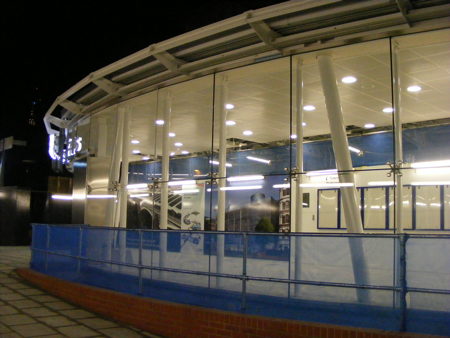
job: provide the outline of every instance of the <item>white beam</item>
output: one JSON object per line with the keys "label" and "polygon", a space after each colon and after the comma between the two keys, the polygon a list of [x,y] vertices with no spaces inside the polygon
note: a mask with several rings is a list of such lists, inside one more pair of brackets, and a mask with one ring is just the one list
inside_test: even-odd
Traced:
{"label": "white beam", "polygon": [[63,100],[64,101],[59,102],[59,105],[74,114],[82,114],[85,107],[85,106],[74,102],[67,99]]}
{"label": "white beam", "polygon": [[[186,63],[185,61],[178,59],[166,51],[160,51],[162,52],[153,53],[153,56],[171,72],[180,73],[187,75],[186,73],[181,71],[180,67]],[[151,45],[150,50],[152,50],[152,46]]]}
{"label": "white beam", "polygon": [[116,83],[105,78],[97,78],[99,79],[94,79],[92,82],[107,93],[111,95],[115,95],[119,96],[121,95],[117,92],[123,87],[123,85]]}
{"label": "white beam", "polygon": [[[273,30],[272,29],[268,24],[263,21],[258,21],[254,22],[249,22],[249,24],[261,40],[267,45],[275,49],[279,49],[276,45],[275,40],[280,37],[281,37],[281,35]],[[247,14],[251,17],[251,12]]]}

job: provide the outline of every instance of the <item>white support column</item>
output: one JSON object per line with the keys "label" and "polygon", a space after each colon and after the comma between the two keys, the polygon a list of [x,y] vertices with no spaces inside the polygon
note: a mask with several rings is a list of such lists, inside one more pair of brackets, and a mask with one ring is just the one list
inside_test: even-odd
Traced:
{"label": "white support column", "polygon": [[[159,228],[166,231],[160,233],[160,241],[159,264],[160,267],[166,267],[167,251],[167,232],[168,226],[168,210],[169,192],[168,185],[169,177],[170,143],[169,135],[171,118],[171,110],[172,98],[170,92],[167,90],[164,100],[163,116],[164,124],[162,130],[162,159],[161,188],[160,211],[160,223]],[[164,271],[160,271],[160,279],[165,279],[166,275]]]}
{"label": "white support column", "polygon": [[[394,45],[392,56],[393,60],[392,65],[393,87],[394,99],[393,97],[394,129],[395,155],[395,165],[401,169],[403,165],[403,150],[402,133],[401,110],[400,78],[398,72],[399,63],[398,62],[398,47]],[[402,175],[401,171],[395,171],[395,198],[394,196],[395,203],[395,219],[396,233],[403,233],[403,221],[402,217],[403,213],[403,192]]]}
{"label": "white support column", "polygon": [[127,206],[128,196],[127,192],[128,178],[129,152],[130,146],[130,142],[129,138],[130,132],[129,127],[130,113],[128,109],[123,112],[124,115],[123,120],[123,126],[122,149],[122,162],[121,171],[120,196],[119,200],[120,206],[120,215],[119,226],[122,228],[126,228],[127,222]]}
{"label": "white support column", "polygon": [[[291,224],[291,233],[294,227],[294,232],[302,232],[303,216],[303,190],[300,185],[302,182],[303,162],[303,140],[304,136],[303,129],[303,82],[302,61],[300,58],[297,63],[296,86],[297,91],[296,98],[296,164],[297,173],[295,179],[292,180],[291,185],[291,198],[294,191],[296,192],[295,201],[295,224]],[[301,236],[295,236],[295,266],[294,271],[296,280],[301,280]],[[294,295],[298,297],[300,294],[301,284],[296,284],[294,288]]]}
{"label": "white support column", "polygon": [[168,200],[169,194],[168,190],[169,172],[170,144],[169,132],[170,130],[171,108],[171,96],[169,92],[166,92],[164,99],[164,107],[163,116],[164,124],[162,128],[162,160],[161,187],[160,214],[160,229],[167,229],[168,223]]}
{"label": "white support column", "polygon": [[[115,141],[111,158],[109,176],[109,190],[116,194],[115,188],[120,176],[120,163],[121,157],[122,147],[123,125],[124,115],[122,111],[118,111],[117,118],[115,138]],[[117,227],[118,225],[119,219],[118,215],[119,205],[116,198],[108,202],[107,221],[107,225],[110,226]]]}
{"label": "white support column", "polygon": [[[218,202],[217,225],[217,231],[225,231],[226,191],[222,189],[226,186],[226,177],[227,173],[226,166],[226,125],[227,111],[225,107],[228,94],[227,81],[226,77],[223,77],[219,95],[218,106],[219,139],[219,156],[218,160],[219,164],[218,181]],[[217,273],[223,273],[224,254],[225,246],[225,235],[221,234],[217,234],[217,249],[216,247],[217,254],[216,269]],[[223,283],[222,278],[218,277],[216,287],[221,288]]]}
{"label": "white support column", "polygon": [[[351,233],[362,233],[363,229],[356,189],[352,163],[348,144],[338,88],[331,56],[326,54],[322,54],[317,57],[322,86],[327,110],[332,142],[340,183],[352,183],[351,187],[341,187],[341,193],[343,201],[344,217],[347,224],[347,231]],[[359,238],[349,238],[349,245],[353,268],[355,283],[361,285],[368,285],[366,262],[364,256],[363,239]],[[357,289],[357,297],[360,302],[366,303],[370,300],[368,291],[364,289]]]}

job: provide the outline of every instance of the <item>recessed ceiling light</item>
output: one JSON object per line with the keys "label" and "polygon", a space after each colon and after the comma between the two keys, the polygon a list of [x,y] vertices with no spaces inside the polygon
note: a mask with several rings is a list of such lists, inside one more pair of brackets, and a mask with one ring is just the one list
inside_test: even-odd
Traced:
{"label": "recessed ceiling light", "polygon": [[413,86],[409,86],[407,89],[408,92],[418,92],[422,90],[422,88],[420,86],[416,85],[411,85]]}
{"label": "recessed ceiling light", "polygon": [[357,80],[357,78],[353,76],[346,76],[341,79],[342,82],[348,84],[355,83]]}
{"label": "recessed ceiling light", "polygon": [[381,110],[385,113],[391,113],[395,110],[391,107],[386,107]]}
{"label": "recessed ceiling light", "polygon": [[183,155],[189,154],[189,151],[184,150],[180,152],[182,153],[180,154],[185,154]]}
{"label": "recessed ceiling light", "polygon": [[171,151],[170,156],[174,156],[175,154],[175,152],[172,152]]}
{"label": "recessed ceiling light", "polygon": [[229,121],[226,121],[226,125],[228,126],[232,126],[236,125],[236,122],[231,120],[227,120]]}
{"label": "recessed ceiling light", "polygon": [[306,126],[307,125],[306,122],[302,122],[302,126]]}
{"label": "recessed ceiling light", "polygon": [[171,132],[169,132],[168,135],[170,137],[174,137],[177,135],[175,133]]}
{"label": "recessed ceiling light", "polygon": [[317,108],[313,105],[305,105],[303,108],[304,110],[309,111],[313,111]]}
{"label": "recessed ceiling light", "polygon": [[183,143],[179,142],[177,142],[173,144],[177,147],[182,147],[183,145]]}
{"label": "recessed ceiling light", "polygon": [[145,161],[150,159],[150,157],[148,156],[143,156],[142,159],[143,160]]}
{"label": "recessed ceiling light", "polygon": [[295,134],[293,134],[289,137],[292,139],[297,139],[297,135]]}
{"label": "recessed ceiling light", "polygon": [[154,122],[158,125],[164,125],[165,121],[164,123],[164,120],[157,120]]}
{"label": "recessed ceiling light", "polygon": [[233,104],[229,103],[227,104],[225,104],[225,108],[229,110],[236,108],[235,107]]}
{"label": "recessed ceiling light", "polygon": [[131,143],[134,144],[138,144],[141,142],[139,140],[135,139],[131,140]]}
{"label": "recessed ceiling light", "polygon": [[376,125],[372,123],[368,123],[364,125],[364,128],[369,129],[376,127],[374,126]]}
{"label": "recessed ceiling light", "polygon": [[244,132],[243,130],[243,135],[249,136],[253,134],[254,133],[250,130],[245,130]]}
{"label": "recessed ceiling light", "polygon": [[139,150],[132,150],[132,153],[135,154],[139,154],[142,152]]}

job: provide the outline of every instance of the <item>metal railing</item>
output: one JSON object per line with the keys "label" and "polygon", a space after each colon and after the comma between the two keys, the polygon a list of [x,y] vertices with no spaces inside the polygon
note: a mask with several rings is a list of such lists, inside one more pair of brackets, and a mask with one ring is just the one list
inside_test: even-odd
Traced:
{"label": "metal railing", "polygon": [[[363,315],[371,316],[371,311],[380,311],[389,317],[389,323],[375,320],[372,324],[360,324],[371,319],[344,320],[343,324],[429,333],[446,334],[445,318],[442,325],[428,330],[425,325],[415,325],[416,318],[426,313],[436,314],[436,318],[448,316],[450,312],[444,305],[436,305],[434,296],[439,295],[445,298],[450,296],[449,285],[445,281],[450,278],[450,271],[442,270],[442,266],[448,267],[444,259],[436,264],[436,268],[420,255],[422,242],[435,241],[441,243],[437,247],[447,252],[450,245],[450,235],[336,234],[260,234],[254,233],[142,230],[90,227],[85,225],[67,226],[33,225],[32,268],[54,276],[145,296],[155,296],[153,290],[176,288],[177,297],[170,295],[168,300],[226,309],[255,314],[275,315],[260,305],[266,303],[277,309],[275,316],[296,318],[295,312],[309,320],[305,308],[339,305],[343,313],[356,306]],[[359,241],[363,249],[361,262],[357,264],[353,261],[348,247],[352,241]],[[187,301],[191,294],[215,296],[221,295],[217,302],[203,304],[205,297]],[[410,294],[420,294],[422,300],[411,302]],[[357,279],[357,270],[364,270],[365,280]],[[167,247],[160,247],[162,236],[167,237]],[[223,252],[217,242],[221,237],[224,242]],[[104,284],[100,281],[102,276],[112,277]],[[282,302],[290,308],[285,314]],[[440,257],[429,252],[426,257]],[[240,281],[239,289],[232,281]],[[413,265],[413,270],[408,271],[408,264]],[[124,284],[134,285],[124,290]],[[366,294],[367,298],[360,298],[361,292]],[[319,316],[317,320],[329,322]],[[301,260],[300,264],[295,265],[295,260]],[[426,245],[427,250],[435,245]],[[429,280],[438,280],[437,284]]]}

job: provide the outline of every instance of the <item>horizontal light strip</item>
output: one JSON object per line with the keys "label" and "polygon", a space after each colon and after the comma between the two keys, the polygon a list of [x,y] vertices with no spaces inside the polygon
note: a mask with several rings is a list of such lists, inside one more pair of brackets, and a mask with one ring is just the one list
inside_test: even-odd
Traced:
{"label": "horizontal light strip", "polygon": [[146,183],[141,183],[137,184],[131,184],[127,185],[127,189],[130,190],[142,189],[146,189],[148,188],[148,184]]}
{"label": "horizontal light strip", "polygon": [[411,185],[415,186],[426,185],[426,186],[431,185],[450,185],[450,181],[424,181],[420,182],[420,181],[418,182],[411,182]]}
{"label": "horizontal light strip", "polygon": [[363,152],[359,149],[351,146],[348,147],[349,150],[358,154],[362,153]]}
{"label": "horizontal light strip", "polygon": [[189,185],[195,185],[196,183],[196,181],[194,180],[182,180],[178,181],[174,181],[168,182],[168,185],[171,186]]}
{"label": "horizontal light strip", "polygon": [[73,196],[71,195],[62,195],[54,194],[56,195],[52,195],[51,198],[57,200],[73,200]]}
{"label": "horizontal light strip", "polygon": [[[213,160],[211,160],[208,162],[214,165],[219,165],[220,163],[220,162]],[[225,166],[228,167],[232,167],[232,164],[228,163],[226,163]]]}
{"label": "horizontal light strip", "polygon": [[394,186],[394,182],[392,181],[372,181],[367,183],[369,184],[367,185],[372,186]]}
{"label": "horizontal light strip", "polygon": [[421,162],[411,163],[411,167],[414,168],[418,168],[435,167],[439,167],[450,166],[450,160],[442,160],[440,161],[435,161]]}
{"label": "horizontal light strip", "polygon": [[273,188],[289,188],[290,186],[290,184],[288,183],[284,183],[286,184],[277,184],[273,185]]}
{"label": "horizontal light strip", "polygon": [[337,173],[337,169],[327,169],[329,170],[312,171],[306,173],[307,176],[314,176],[331,175],[336,175]]}
{"label": "horizontal light strip", "polygon": [[272,163],[270,162],[272,161],[256,157],[250,156],[245,157],[249,160],[250,160],[263,163],[268,164]]}
{"label": "horizontal light strip", "polygon": [[197,189],[185,189],[181,190],[175,190],[171,192],[174,194],[192,194],[197,193],[201,190]]}
{"label": "horizontal light strip", "polygon": [[131,198],[142,197],[149,197],[149,196],[148,192],[147,194],[131,194],[130,196]]}
{"label": "horizontal light strip", "polygon": [[344,187],[350,187],[355,185],[352,183],[303,183],[299,185],[301,186],[299,187],[312,188],[325,188]]}
{"label": "horizontal light strip", "polygon": [[248,181],[261,180],[265,179],[264,178],[264,176],[260,175],[247,175],[245,176],[236,176],[227,178],[227,181],[230,182]]}

